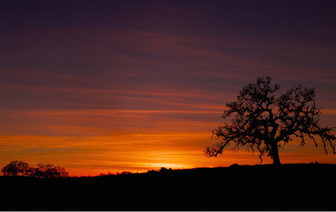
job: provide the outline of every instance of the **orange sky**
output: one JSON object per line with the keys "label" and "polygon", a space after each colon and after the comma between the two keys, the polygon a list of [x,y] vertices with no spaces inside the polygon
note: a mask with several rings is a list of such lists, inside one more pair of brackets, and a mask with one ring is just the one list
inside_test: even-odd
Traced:
{"label": "orange sky", "polygon": [[[208,158],[203,155],[204,148],[214,142],[211,138],[211,131],[221,124],[220,110],[171,111],[165,110],[65,110],[61,111],[21,111],[1,112],[2,117],[7,117],[6,125],[1,126],[3,133],[5,130],[7,135],[0,136],[0,141],[2,148],[0,160],[3,167],[9,161],[18,159],[28,162],[32,167],[39,163],[51,163],[64,167],[73,175],[95,175],[109,172],[113,173],[125,171],[142,172],[153,169],[157,170],[161,167],[184,168],[228,166],[234,163],[251,165],[259,163],[258,153],[248,153],[244,148],[237,152],[228,150],[216,158]],[[282,163],[319,162],[334,163],[335,155],[325,155],[322,148],[317,148],[310,143],[304,147],[299,147],[299,142],[295,141],[280,151]],[[326,111],[326,116],[335,116],[335,111]],[[264,163],[271,163],[270,158],[264,158]],[[180,118],[181,113],[186,117]]]}
{"label": "orange sky", "polygon": [[[307,87],[315,87],[317,106],[322,107],[321,126],[336,126],[336,58],[335,5],[327,2],[319,4],[312,2],[308,3],[275,1],[267,2],[249,2],[203,1],[103,1],[96,2],[83,0],[79,5],[77,1],[33,2],[1,1],[0,7],[0,168],[14,160],[23,160],[33,167],[40,163],[49,163],[66,168],[71,175],[96,175],[101,173],[126,171],[141,172],[162,167],[181,168],[228,166],[234,163],[251,165],[259,163],[258,153],[249,153],[244,149],[234,152],[227,150],[216,158],[207,158],[202,154],[205,147],[215,142],[211,137],[211,131],[223,123],[221,116],[227,103],[235,100],[242,87],[262,76],[272,76],[273,82],[282,85],[279,94],[300,83]],[[323,148],[315,148],[310,141],[305,147],[299,147],[299,141],[294,141],[280,150],[281,163],[303,163],[316,162],[335,163],[336,155],[325,155]],[[264,157],[264,163],[271,163],[271,159]]]}

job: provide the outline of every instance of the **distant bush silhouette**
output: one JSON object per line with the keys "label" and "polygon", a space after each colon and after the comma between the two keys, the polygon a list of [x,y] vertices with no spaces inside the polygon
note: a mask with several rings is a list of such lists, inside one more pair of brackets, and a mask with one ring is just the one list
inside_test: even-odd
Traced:
{"label": "distant bush silhouette", "polygon": [[17,176],[20,172],[23,177],[27,172],[29,168],[29,165],[23,161],[15,160],[16,161],[12,161],[4,167],[3,168],[1,171],[4,175],[5,176]]}
{"label": "distant bush silhouette", "polygon": [[36,165],[39,167],[35,169],[35,175],[33,175],[37,177],[50,178],[54,178],[67,177],[69,176],[68,172],[66,172],[65,168],[57,166],[55,166],[49,163],[47,164],[45,164],[40,163]]}
{"label": "distant bush silhouette", "polygon": [[229,166],[231,168],[238,168],[239,166],[239,164],[235,163]]}
{"label": "distant bush silhouette", "polygon": [[128,171],[123,171],[121,174],[123,175],[132,174],[132,172]]}
{"label": "distant bush silhouette", "polygon": [[158,172],[164,172],[165,173],[173,171],[171,168],[168,169],[164,167],[161,167],[160,171]]}
{"label": "distant bush silhouette", "polygon": [[244,146],[253,151],[257,149],[260,153],[259,157],[262,163],[262,157],[266,154],[272,158],[274,165],[281,165],[280,161],[278,147],[285,145],[292,140],[292,135],[301,139],[301,147],[306,144],[305,138],[308,137],[312,139],[316,147],[319,147],[314,136],[318,136],[321,138],[326,155],[327,153],[327,143],[331,146],[334,154],[336,154],[333,142],[336,138],[335,133],[335,128],[323,127],[319,127],[319,117],[321,114],[320,108],[316,107],[315,100],[315,88],[306,88],[301,85],[295,86],[284,94],[276,98],[274,94],[281,86],[277,84],[271,84],[271,78],[268,76],[262,78],[258,78],[256,84],[249,84],[243,88],[238,96],[236,101],[225,104],[229,109],[224,111],[223,119],[233,115],[232,124],[225,124],[217,129],[213,130],[213,138],[222,138],[223,141],[218,143],[213,146],[208,146],[204,152],[209,157],[216,156],[222,153],[223,149],[228,146],[231,142],[235,144],[233,148],[238,149]]}
{"label": "distant bush silhouette", "polygon": [[68,177],[69,175],[67,171],[63,167],[55,166],[49,163],[47,164],[43,164],[41,163],[37,164],[38,168],[31,167],[26,163],[25,162],[16,160],[11,162],[4,167],[1,171],[4,175],[5,176],[18,176],[16,175],[20,174],[23,176],[28,176],[42,178],[53,178]]}
{"label": "distant bush silhouette", "polygon": [[108,176],[115,175],[110,172],[106,173],[108,174],[101,173],[97,176]]}

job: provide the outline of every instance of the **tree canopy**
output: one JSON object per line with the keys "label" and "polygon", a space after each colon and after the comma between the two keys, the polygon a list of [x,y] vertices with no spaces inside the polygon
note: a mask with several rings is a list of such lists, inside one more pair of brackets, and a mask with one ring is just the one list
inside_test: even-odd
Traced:
{"label": "tree canopy", "polygon": [[331,147],[334,154],[336,154],[334,140],[336,139],[335,132],[335,127],[321,127],[319,124],[319,118],[321,114],[321,108],[318,108],[315,103],[315,97],[316,93],[314,88],[306,88],[299,84],[278,97],[274,95],[280,88],[280,84],[271,84],[271,79],[268,75],[267,77],[258,78],[256,83],[249,84],[242,89],[237,97],[236,101],[226,104],[227,110],[225,110],[222,116],[223,119],[233,116],[230,124],[225,123],[217,129],[213,130],[213,138],[222,139],[222,141],[206,148],[204,152],[209,157],[216,156],[222,153],[223,149],[233,143],[234,149],[238,149],[243,146],[252,151],[258,150],[260,153],[259,157],[262,163],[262,156],[266,155],[272,157],[274,165],[280,165],[279,151],[278,147],[283,146],[290,142],[294,137],[298,137],[301,141],[301,146],[306,145],[306,138],[310,138],[318,148],[318,140],[315,139],[319,136],[322,143],[326,154],[328,153],[327,146]]}
{"label": "tree canopy", "polygon": [[35,176],[39,177],[48,178],[53,178],[68,177],[69,175],[67,171],[63,167],[55,166],[54,165],[49,163],[48,164],[44,164],[40,163],[36,165],[39,167],[35,169]]}
{"label": "tree canopy", "polygon": [[27,176],[43,178],[55,178],[68,177],[69,175],[67,171],[63,167],[55,166],[49,163],[47,164],[43,164],[41,163],[37,164],[38,168],[31,167],[26,163],[25,162],[16,160],[11,162],[4,167],[1,171],[4,175],[5,176],[17,176],[20,172],[22,176]]}
{"label": "tree canopy", "polygon": [[12,161],[4,167],[3,168],[1,171],[4,175],[5,176],[16,176],[20,173],[22,174],[20,175],[25,175],[25,174],[28,170],[29,169],[29,165],[23,161],[15,160],[16,161]]}

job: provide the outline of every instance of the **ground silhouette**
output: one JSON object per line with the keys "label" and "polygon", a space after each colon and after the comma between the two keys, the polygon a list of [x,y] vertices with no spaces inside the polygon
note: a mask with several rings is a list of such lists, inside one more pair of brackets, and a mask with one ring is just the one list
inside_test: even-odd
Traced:
{"label": "ground silhouette", "polygon": [[179,170],[162,169],[161,171],[150,171],[146,173],[89,177],[77,177],[53,179],[25,177],[12,177],[4,176],[0,177],[0,184],[2,191],[0,195],[1,200],[0,209],[5,210],[336,210],[334,202],[334,192],[336,188],[336,165],[312,163],[313,164],[286,164],[276,167],[270,165],[240,166],[236,164],[226,168],[202,168]]}

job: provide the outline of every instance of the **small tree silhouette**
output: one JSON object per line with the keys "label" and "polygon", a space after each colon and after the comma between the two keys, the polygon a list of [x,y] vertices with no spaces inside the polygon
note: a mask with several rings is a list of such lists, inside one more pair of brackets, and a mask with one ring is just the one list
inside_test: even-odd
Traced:
{"label": "small tree silhouette", "polygon": [[39,167],[35,169],[35,175],[36,177],[51,178],[55,178],[68,177],[69,175],[67,171],[63,167],[55,166],[54,165],[49,163],[48,164],[44,164],[40,163],[36,165]]}
{"label": "small tree silhouette", "polygon": [[23,161],[15,160],[16,161],[12,161],[4,167],[3,168],[1,171],[5,176],[17,176],[20,172],[23,175],[25,175],[29,168],[29,165]]}
{"label": "small tree silhouette", "polygon": [[213,138],[222,138],[223,141],[212,146],[208,146],[204,151],[207,156],[212,157],[222,153],[223,149],[228,146],[231,142],[235,143],[233,149],[238,149],[244,145],[253,152],[256,148],[260,153],[259,157],[262,163],[262,157],[266,154],[272,158],[274,165],[281,165],[280,161],[278,147],[285,145],[295,136],[301,139],[301,146],[306,145],[305,138],[307,136],[312,139],[316,147],[319,147],[314,136],[319,136],[324,146],[324,150],[327,155],[327,143],[331,146],[334,154],[336,154],[333,142],[336,138],[335,134],[335,127],[319,127],[319,117],[321,114],[320,108],[316,107],[315,102],[315,88],[306,88],[301,85],[296,86],[277,98],[273,95],[281,87],[277,84],[271,84],[271,78],[268,76],[262,78],[258,78],[256,84],[249,84],[243,88],[238,96],[236,101],[226,104],[228,110],[224,111],[222,118],[224,119],[234,114],[231,124],[225,124],[217,129],[213,130]]}
{"label": "small tree silhouette", "polygon": [[16,160],[11,162],[4,167],[1,171],[4,175],[5,176],[17,176],[20,172],[22,176],[27,176],[43,178],[55,178],[68,177],[69,175],[65,168],[57,166],[55,166],[49,163],[47,164],[43,164],[41,163],[37,164],[38,168],[31,167],[26,163],[25,162]]}

